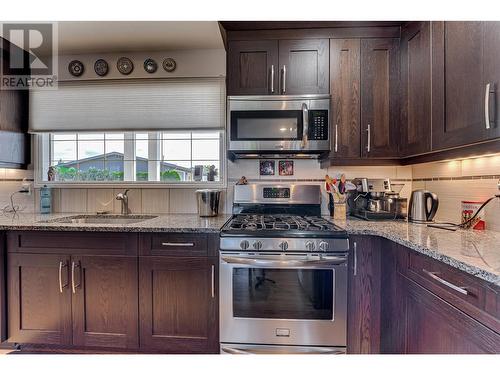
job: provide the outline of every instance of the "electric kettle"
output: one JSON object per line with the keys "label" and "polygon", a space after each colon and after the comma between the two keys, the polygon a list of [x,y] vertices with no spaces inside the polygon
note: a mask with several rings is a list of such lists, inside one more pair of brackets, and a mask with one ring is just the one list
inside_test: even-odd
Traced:
{"label": "electric kettle", "polygon": [[431,222],[435,215],[438,208],[439,202],[438,198],[436,194],[425,190],[416,190],[411,193],[408,214],[408,221],[412,222],[421,223]]}

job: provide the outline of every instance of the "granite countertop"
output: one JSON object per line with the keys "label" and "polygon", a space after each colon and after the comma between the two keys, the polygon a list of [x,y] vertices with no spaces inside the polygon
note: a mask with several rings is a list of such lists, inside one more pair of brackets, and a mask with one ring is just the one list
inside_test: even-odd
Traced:
{"label": "granite countertop", "polygon": [[[494,284],[500,286],[500,232],[491,231],[459,230],[454,232],[401,221],[367,221],[356,219],[336,220],[336,224],[346,229],[349,234],[359,234],[380,236],[388,239]],[[195,214],[161,214],[154,218],[142,222],[129,224],[96,224],[64,223],[52,222],[62,217],[80,215],[77,213],[55,214],[43,215],[22,213],[18,215],[0,215],[0,230],[39,230],[62,231],[93,231],[116,232],[180,232],[203,233],[217,233],[231,215],[223,215],[211,218],[201,218]]]}
{"label": "granite countertop", "polygon": [[[0,230],[34,230],[57,231],[83,231],[116,232],[180,232],[203,233],[218,233],[223,224],[229,219],[230,215],[220,215],[216,217],[202,218],[195,214],[150,214],[155,218],[136,223],[91,224],[89,223],[62,223],[53,221],[65,217],[72,216],[89,215],[84,213],[37,214],[25,214],[21,213],[16,215],[0,215]],[[129,215],[132,218],[136,215]]]}
{"label": "granite countertop", "polygon": [[485,230],[463,230],[451,231],[435,228],[430,228],[425,225],[408,223],[403,221],[367,221],[356,219],[349,219],[344,221],[334,221],[338,225],[346,229],[349,234],[374,235],[388,239],[475,276],[479,278],[500,286],[500,232]]}

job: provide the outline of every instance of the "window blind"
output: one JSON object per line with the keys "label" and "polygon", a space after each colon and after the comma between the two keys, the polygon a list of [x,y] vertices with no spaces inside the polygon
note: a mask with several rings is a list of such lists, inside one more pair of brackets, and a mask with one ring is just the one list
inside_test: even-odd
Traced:
{"label": "window blind", "polygon": [[92,131],[186,129],[218,129],[224,127],[225,103],[225,87],[223,78],[190,78],[188,79],[150,79],[134,80],[130,79],[97,81],[60,82],[57,90],[31,90],[30,95],[30,132]]}

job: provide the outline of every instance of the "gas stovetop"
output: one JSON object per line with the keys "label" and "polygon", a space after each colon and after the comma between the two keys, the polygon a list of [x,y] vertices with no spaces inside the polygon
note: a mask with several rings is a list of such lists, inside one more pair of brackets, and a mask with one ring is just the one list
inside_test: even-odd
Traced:
{"label": "gas stovetop", "polygon": [[283,214],[239,214],[233,216],[223,227],[221,231],[221,236],[246,236],[259,237],[263,236],[268,237],[324,237],[347,238],[346,231],[329,221],[319,216],[281,215]]}

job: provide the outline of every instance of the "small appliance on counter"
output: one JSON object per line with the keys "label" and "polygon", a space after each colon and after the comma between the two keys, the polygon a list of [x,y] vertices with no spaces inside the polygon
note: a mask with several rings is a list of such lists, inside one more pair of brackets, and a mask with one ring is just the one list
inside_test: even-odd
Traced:
{"label": "small appliance on counter", "polygon": [[439,205],[439,201],[438,196],[434,193],[430,192],[426,190],[416,190],[412,192],[410,199],[409,208],[408,221],[416,223],[428,223],[432,222],[435,215],[437,211]]}
{"label": "small appliance on counter", "polygon": [[367,220],[405,219],[407,214],[407,198],[400,198],[400,192],[405,184],[391,184],[390,179],[379,179],[357,178],[351,181],[357,189],[349,192],[348,203],[349,215]]}

